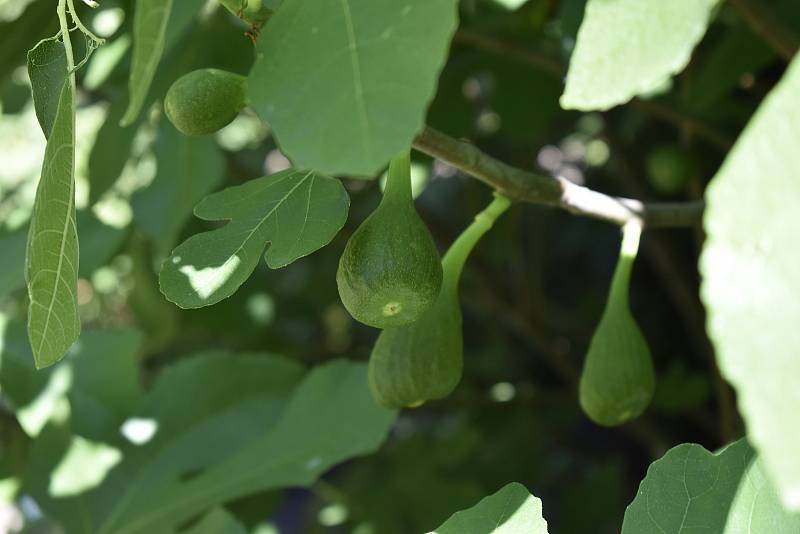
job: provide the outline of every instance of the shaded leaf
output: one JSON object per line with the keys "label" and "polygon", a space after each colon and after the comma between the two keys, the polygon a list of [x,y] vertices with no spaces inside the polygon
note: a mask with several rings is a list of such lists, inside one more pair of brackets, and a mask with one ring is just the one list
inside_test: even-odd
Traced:
{"label": "shaded leaf", "polygon": [[162,292],[171,301],[186,309],[211,305],[233,294],[254,270],[267,242],[271,243],[265,256],[269,268],[279,268],[313,252],[330,242],[346,221],[350,199],[340,181],[309,171],[296,171],[291,169],[277,174],[252,180],[242,185],[231,187],[207,197],[195,207],[195,215],[206,220],[231,220],[228,224],[216,230],[193,236],[177,247],[163,266],[159,278]]}
{"label": "shaded leaf", "polygon": [[795,380],[800,374],[800,309],[796,303],[800,290],[800,250],[797,246],[797,229],[800,223],[795,200],[800,198],[800,101],[800,60],[794,60],[784,77],[763,102],[706,191],[707,207],[704,222],[707,238],[700,263],[703,280],[701,295],[708,309],[708,328],[716,349],[721,372],[737,389],[739,407],[747,425],[749,439],[760,454],[786,505],[800,511],[800,411],[800,391]]}
{"label": "shaded leaf", "polygon": [[547,524],[542,515],[542,505],[541,500],[531,495],[525,487],[518,483],[510,483],[494,494],[483,499],[471,508],[456,513],[431,534],[547,534]]}
{"label": "shaded leaf", "polygon": [[67,67],[66,53],[63,44],[58,36],[40,41],[27,55],[28,69],[36,115],[46,138],[49,138],[56,116],[60,95],[59,89],[63,86],[68,74]]}
{"label": "shaded leaf", "polygon": [[11,322],[3,336],[0,366],[0,385],[4,395],[13,407],[22,427],[29,436],[35,437],[50,420],[64,399],[69,399],[73,430],[91,439],[103,439],[117,434],[120,423],[137,409],[141,396],[137,355],[142,338],[137,331],[128,329],[88,331],[72,348],[62,364],[54,368],[37,371],[32,362],[30,347],[25,339],[23,324]]}
{"label": "shaded leaf", "polygon": [[157,171],[152,182],[145,188],[135,194],[132,202],[136,224],[144,234],[157,243],[157,253],[165,257],[175,244],[186,221],[191,215],[193,207],[199,202],[223,180],[225,170],[224,158],[212,137],[190,137],[182,135],[167,121],[162,122],[155,148]]}
{"label": "shaded leaf", "polygon": [[688,64],[693,49],[704,35],[718,0],[674,0],[667,2],[660,0],[589,0],[571,60],[561,103],[565,109],[604,110],[626,102],[635,96],[650,92],[660,87]]}
{"label": "shaded leaf", "polygon": [[124,126],[129,126],[136,120],[142,108],[163,52],[167,31],[167,25],[174,0],[137,0],[134,10],[133,43],[132,62],[129,81],[129,101],[127,109],[120,122]]}
{"label": "shaded leaf", "polygon": [[40,368],[49,366],[61,359],[80,333],[77,298],[78,258],[78,243],[75,213],[75,181],[74,177],[75,151],[75,97],[72,82],[67,78],[61,89],[58,108],[51,134],[46,147],[43,166],[33,211],[26,253],[26,278],[30,300],[28,315],[28,329],[36,365]]}
{"label": "shaded leaf", "polygon": [[181,0],[177,2],[170,0],[137,0],[134,12],[132,63],[129,80],[129,104],[121,120],[121,126],[129,126],[136,121],[145,103],[158,66],[165,51],[175,47],[183,33],[204,3],[202,0]]}
{"label": "shaded leaf", "polygon": [[247,534],[247,531],[241,523],[231,514],[222,508],[216,508],[205,516],[193,526],[180,532],[187,534]]}
{"label": "shaded leaf", "polygon": [[4,261],[0,262],[0,298],[4,297],[13,292],[19,289],[25,285],[24,270],[25,259],[24,260],[27,241],[27,229],[22,229],[13,232],[5,233],[0,236],[0,250],[3,250]]}
{"label": "shaded leaf", "polygon": [[139,129],[138,125],[124,128],[119,125],[121,119],[125,110],[124,102],[118,99],[113,101],[108,108],[106,119],[100,127],[89,154],[87,176],[89,183],[89,200],[91,204],[96,203],[116,182],[122,173],[130,157],[136,135]]}
{"label": "shaded leaf", "polygon": [[[295,390],[276,423],[268,426],[256,424],[250,440],[236,448],[228,446],[224,429],[218,422],[214,427],[220,441],[184,440],[179,461],[185,464],[200,442],[209,447],[205,454],[211,456],[215,462],[194,476],[141,487],[134,498],[125,498],[123,512],[115,511],[98,531],[102,533],[128,534],[165,531],[209,508],[251,493],[288,486],[308,486],[330,467],[348,458],[374,451],[384,439],[394,419],[394,412],[377,407],[370,399],[366,384],[366,370],[364,365],[339,361],[314,369]],[[238,426],[228,426],[228,433]],[[197,473],[196,467],[190,472]]]}
{"label": "shaded leaf", "polygon": [[446,59],[450,40],[457,25],[457,0],[339,0],[324,2],[308,2],[304,0],[286,0],[263,30],[257,45],[260,56],[250,75],[250,95],[253,106],[272,127],[283,150],[298,168],[311,168],[331,174],[373,175],[396,154],[407,148],[423,126],[426,110],[435,93],[437,79]]}
{"label": "shaded leaf", "polygon": [[29,4],[23,13],[16,20],[8,20],[0,22],[0,33],[3,37],[3,44],[0,48],[0,81],[9,76],[16,67],[25,63],[26,59],[25,55],[32,43],[56,32],[58,28],[58,20],[55,14],[55,4],[48,0],[35,0]]}
{"label": "shaded leaf", "polygon": [[677,534],[689,532],[723,534],[755,533],[788,534],[800,531],[800,515],[791,516],[782,509],[776,492],[764,475],[762,464],[746,441],[742,438],[714,455],[697,444],[683,444],[671,449],[663,457],[652,464],[640,486],[636,497],[626,510],[622,534],[649,534],[655,532],[666,534]]}
{"label": "shaded leaf", "polygon": [[[32,472],[25,487],[48,514],[59,518],[67,532],[96,534],[102,523],[127,510],[127,506],[163,485],[176,482],[183,474],[190,474],[220,461],[272,425],[285,405],[286,399],[303,375],[303,367],[282,357],[259,354],[237,355],[221,352],[212,352],[197,355],[168,368],[161,374],[139,410],[123,425],[116,424],[107,441],[123,452],[123,459],[96,489],[78,495],[56,498],[50,494],[50,474],[68,449],[72,438],[68,429],[54,424],[46,426],[35,443],[32,453]],[[82,404],[74,406],[74,414],[81,418],[93,415]],[[108,382],[113,385],[115,376],[108,376]],[[224,374],[226,381],[217,380]]]}

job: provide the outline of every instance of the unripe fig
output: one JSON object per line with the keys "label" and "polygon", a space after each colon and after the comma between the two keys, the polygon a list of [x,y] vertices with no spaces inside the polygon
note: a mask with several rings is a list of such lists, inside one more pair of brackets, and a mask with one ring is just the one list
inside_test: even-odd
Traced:
{"label": "unripe fig", "polygon": [[655,376],[649,347],[630,311],[628,293],[632,268],[638,249],[641,227],[637,221],[625,225],[620,256],[613,278],[610,292],[604,313],[591,341],[580,379],[579,388],[580,403],[585,413],[596,423],[605,426],[617,426],[639,416],[651,402],[655,387]]}
{"label": "unripe fig", "polygon": [[230,123],[247,104],[246,77],[223,70],[208,68],[193,71],[181,77],[173,83],[167,93],[164,104],[166,115],[175,127],[185,135],[196,136],[209,134],[217,131]]}
{"label": "unripe fig", "polygon": [[467,257],[478,241],[493,225],[495,220],[511,205],[507,198],[498,195],[452,245],[442,260],[444,278],[441,291],[434,305],[415,322],[405,326],[385,329],[379,336],[371,354],[368,370],[369,385],[374,398],[379,403],[390,408],[417,407],[430,400],[442,398],[450,394],[460,382],[463,364],[462,318],[458,296],[458,283]]}
{"label": "unripe fig", "polygon": [[685,191],[693,170],[692,162],[688,154],[678,145],[664,145],[657,148],[648,155],[646,163],[647,177],[650,184],[657,192],[666,195],[677,195]]}
{"label": "unripe fig", "polygon": [[380,328],[404,325],[413,322],[435,302],[442,285],[442,269],[438,252],[429,231],[415,210],[411,192],[410,155],[407,151],[392,160],[384,196],[379,206],[362,224],[350,238],[341,257],[337,274],[338,290],[344,306],[355,319],[365,324]]}

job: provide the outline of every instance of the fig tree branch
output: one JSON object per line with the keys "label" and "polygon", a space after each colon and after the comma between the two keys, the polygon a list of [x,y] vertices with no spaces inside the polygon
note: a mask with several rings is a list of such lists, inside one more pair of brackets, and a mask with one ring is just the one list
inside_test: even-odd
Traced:
{"label": "fig tree branch", "polygon": [[563,178],[530,172],[509,165],[483,152],[471,143],[453,138],[427,126],[414,142],[414,148],[446,163],[484,182],[514,201],[558,207],[576,215],[589,217],[621,225],[633,220],[640,220],[647,228],[688,227],[700,224],[704,205],[701,201],[674,203],[645,203],[632,199],[610,196],[571,182]]}

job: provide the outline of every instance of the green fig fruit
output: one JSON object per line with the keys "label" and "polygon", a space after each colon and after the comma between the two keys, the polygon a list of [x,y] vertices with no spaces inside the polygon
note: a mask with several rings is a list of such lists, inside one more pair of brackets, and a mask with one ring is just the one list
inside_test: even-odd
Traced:
{"label": "green fig fruit", "polygon": [[185,135],[194,136],[206,135],[217,131],[230,123],[247,104],[247,94],[246,77],[222,70],[209,68],[192,71],[176,80],[168,90],[164,104],[166,115],[175,127]]}
{"label": "green fig fruit", "polygon": [[463,364],[462,319],[458,296],[458,284],[466,259],[478,241],[493,225],[496,219],[511,206],[507,198],[497,195],[494,200],[461,235],[449,249],[442,261],[444,277],[442,288],[436,301],[417,321],[409,325],[386,329],[380,334],[372,351],[368,368],[369,385],[374,398],[380,404],[391,408],[416,407],[429,400],[442,398],[450,394],[460,382]]}
{"label": "green fig fruit", "polygon": [[442,283],[442,270],[438,252],[429,231],[415,210],[411,192],[410,155],[407,151],[392,160],[383,199],[378,207],[351,236],[340,259],[336,278],[340,297],[345,307],[356,320],[371,326],[383,328],[408,324],[414,321],[434,303],[440,291]]}
{"label": "green fig fruit", "polygon": [[693,164],[687,152],[678,145],[664,145],[657,148],[647,156],[646,167],[648,182],[654,190],[661,194],[671,196],[678,195],[685,192],[693,172]]}
{"label": "green fig fruit", "polygon": [[596,423],[605,426],[617,426],[640,415],[651,402],[655,387],[655,375],[649,347],[630,311],[628,293],[632,268],[638,249],[642,226],[637,222],[625,224],[620,256],[613,278],[610,292],[604,313],[590,343],[579,383],[579,398],[583,411]]}

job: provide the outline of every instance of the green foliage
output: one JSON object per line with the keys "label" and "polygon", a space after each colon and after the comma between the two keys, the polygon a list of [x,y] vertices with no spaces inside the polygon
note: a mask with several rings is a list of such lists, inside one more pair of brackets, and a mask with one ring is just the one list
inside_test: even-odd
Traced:
{"label": "green foliage", "polygon": [[157,67],[163,53],[167,34],[167,27],[173,5],[173,0],[137,0],[135,9],[133,57],[129,81],[129,101],[127,109],[120,123],[125,126],[130,126],[138,116],[142,108]]}
{"label": "green foliage", "polygon": [[329,242],[344,224],[349,209],[349,197],[340,182],[312,171],[287,170],[278,174],[253,180],[209,196],[195,207],[195,215],[206,220],[231,220],[223,228],[193,236],[176,248],[164,265],[159,277],[162,292],[171,301],[186,309],[212,305],[233,294],[254,270],[267,242],[270,243],[265,256],[268,267],[275,269],[285,266],[300,258],[312,253]]}
{"label": "green foliage", "polygon": [[60,94],[58,107],[48,141],[31,221],[26,251],[25,273],[30,301],[28,317],[28,328],[37,368],[47,367],[58,361],[79,336],[80,326],[77,307],[78,243],[75,213],[75,179],[74,175],[75,139],[75,99],[74,88],[70,79],[65,79],[57,90]]}
{"label": "green foliage", "polygon": [[246,77],[218,69],[201,69],[186,74],[173,83],[166,95],[164,106],[167,117],[182,134],[196,136],[214,133],[231,122],[246,105]]}
{"label": "green foliage", "polygon": [[708,238],[700,262],[703,278],[702,297],[709,311],[709,332],[717,350],[721,371],[737,389],[739,406],[747,424],[749,438],[762,457],[767,470],[776,483],[783,501],[789,509],[800,510],[800,458],[794,452],[800,444],[800,426],[795,406],[800,405],[800,393],[794,381],[800,371],[797,355],[800,350],[800,336],[796,325],[800,318],[795,298],[800,290],[799,249],[795,247],[798,217],[792,202],[786,201],[800,194],[800,155],[796,148],[800,133],[800,103],[797,96],[800,91],[800,60],[796,59],[759,109],[710,185],[706,196],[708,204],[704,225]]}
{"label": "green foliage", "polygon": [[182,0],[178,2],[171,0],[136,0],[136,6],[134,10],[133,41],[132,61],[129,79],[129,102],[121,121],[121,126],[130,126],[135,122],[144,106],[163,53],[175,45],[183,30],[202,6],[202,0]]}
{"label": "green foliage", "polygon": [[571,60],[564,93],[561,98],[562,106],[569,109],[590,110],[604,110],[626,102],[636,96],[658,91],[688,64],[693,49],[705,33],[718,0],[679,0],[668,2],[657,0],[589,0]]}
{"label": "green foliage", "polygon": [[[313,370],[295,389],[271,426],[259,432],[257,422],[263,418],[253,413],[253,403],[244,403],[242,412],[224,413],[225,419],[204,424],[181,438],[163,453],[170,458],[160,457],[147,468],[143,483],[128,489],[125,495],[103,521],[98,533],[132,533],[161,531],[178,525],[212,506],[253,492],[289,486],[307,486],[332,466],[350,457],[369,453],[380,445],[394,418],[393,412],[379,408],[369,401],[363,365],[335,362]],[[231,430],[252,425],[248,438],[237,447],[231,447]],[[238,398],[242,395],[232,381],[229,386]],[[341,413],[349,413],[347,422],[336,416]],[[313,439],[318,435],[330,436],[325,440]],[[197,443],[203,443],[203,448],[197,451]],[[186,473],[198,473],[190,478]],[[250,419],[241,419],[247,413]]]}
{"label": "green foliage", "polygon": [[639,416],[651,402],[655,388],[655,376],[649,347],[630,311],[629,302],[629,289],[632,267],[638,251],[641,228],[637,221],[623,227],[623,237],[619,258],[612,282],[605,310],[592,338],[580,378],[579,390],[581,407],[592,420],[604,426],[617,426]]}
{"label": "green foliage", "polygon": [[427,401],[447,397],[461,380],[463,361],[462,319],[458,295],[458,285],[463,267],[470,253],[480,239],[493,225],[496,220],[510,205],[510,201],[498,194],[490,205],[475,217],[474,221],[453,244],[442,260],[443,276],[442,288],[434,304],[415,322],[405,326],[387,328],[381,332],[372,350],[369,363],[369,384],[375,401],[392,408],[417,407]]}
{"label": "green foliage", "polygon": [[340,259],[336,277],[339,294],[344,305],[354,318],[365,324],[380,328],[394,327],[415,322],[436,300],[442,285],[442,269],[438,252],[429,231],[415,210],[411,190],[410,152],[406,151],[392,160],[383,199],[378,207],[349,239]]}
{"label": "green foliage", "polygon": [[[796,533],[800,528],[797,397],[797,228],[800,60],[800,5],[795,1],[648,0],[178,0],[0,0],[0,411],[0,529],[77,533],[368,533],[471,532],[714,533]],[[391,161],[385,196],[373,179]],[[496,200],[471,223],[490,187]],[[560,108],[603,110],[629,103],[610,113],[578,113]],[[648,234],[631,280],[641,230]],[[475,252],[476,242],[497,222],[496,232]],[[454,243],[441,262],[434,243]],[[615,225],[625,229],[619,258]],[[609,292],[606,270],[618,259]],[[378,334],[358,321],[386,328]]]}
{"label": "green foliage", "polygon": [[759,532],[780,534],[794,532],[800,529],[800,515],[791,515],[782,510],[777,493],[765,476],[761,458],[757,457],[743,438],[712,454],[697,444],[682,444],[671,449],[660,459],[651,465],[634,500],[626,510],[622,534],[641,534],[655,532],[669,534],[693,531],[726,534],[745,532]]}
{"label": "green foliage", "polygon": [[154,151],[156,166],[156,173],[151,183],[133,196],[132,203],[136,225],[147,237],[153,241],[160,256],[167,256],[178,240],[181,230],[191,216],[194,206],[218,186],[224,175],[224,157],[212,139],[196,139],[182,135],[165,120],[159,128]]}
{"label": "green foliage", "polygon": [[531,495],[523,485],[516,483],[510,483],[494,494],[483,499],[470,509],[458,512],[430,534],[547,534],[547,524],[542,515],[542,505],[541,500]]}
{"label": "green foliage", "polygon": [[247,532],[244,526],[239,523],[236,518],[222,508],[216,508],[188,529],[183,531],[186,534],[246,534]]}
{"label": "green foliage", "polygon": [[[262,32],[257,45],[259,59],[250,74],[249,87],[252,106],[271,126],[282,149],[298,168],[311,168],[331,174],[373,175],[395,155],[409,146],[424,124],[425,111],[435,92],[436,81],[445,61],[450,40],[457,24],[456,0],[410,0],[399,3],[394,0],[346,0],[318,3],[301,0],[285,0]],[[398,45],[402,46],[402,53],[396,53]],[[305,120],[297,121],[299,113]]]}
{"label": "green foliage", "polygon": [[55,121],[60,100],[60,91],[55,89],[63,87],[67,74],[68,69],[65,48],[57,35],[41,41],[27,53],[28,67],[28,72],[31,82],[31,89],[37,116],[45,137],[49,138]]}

